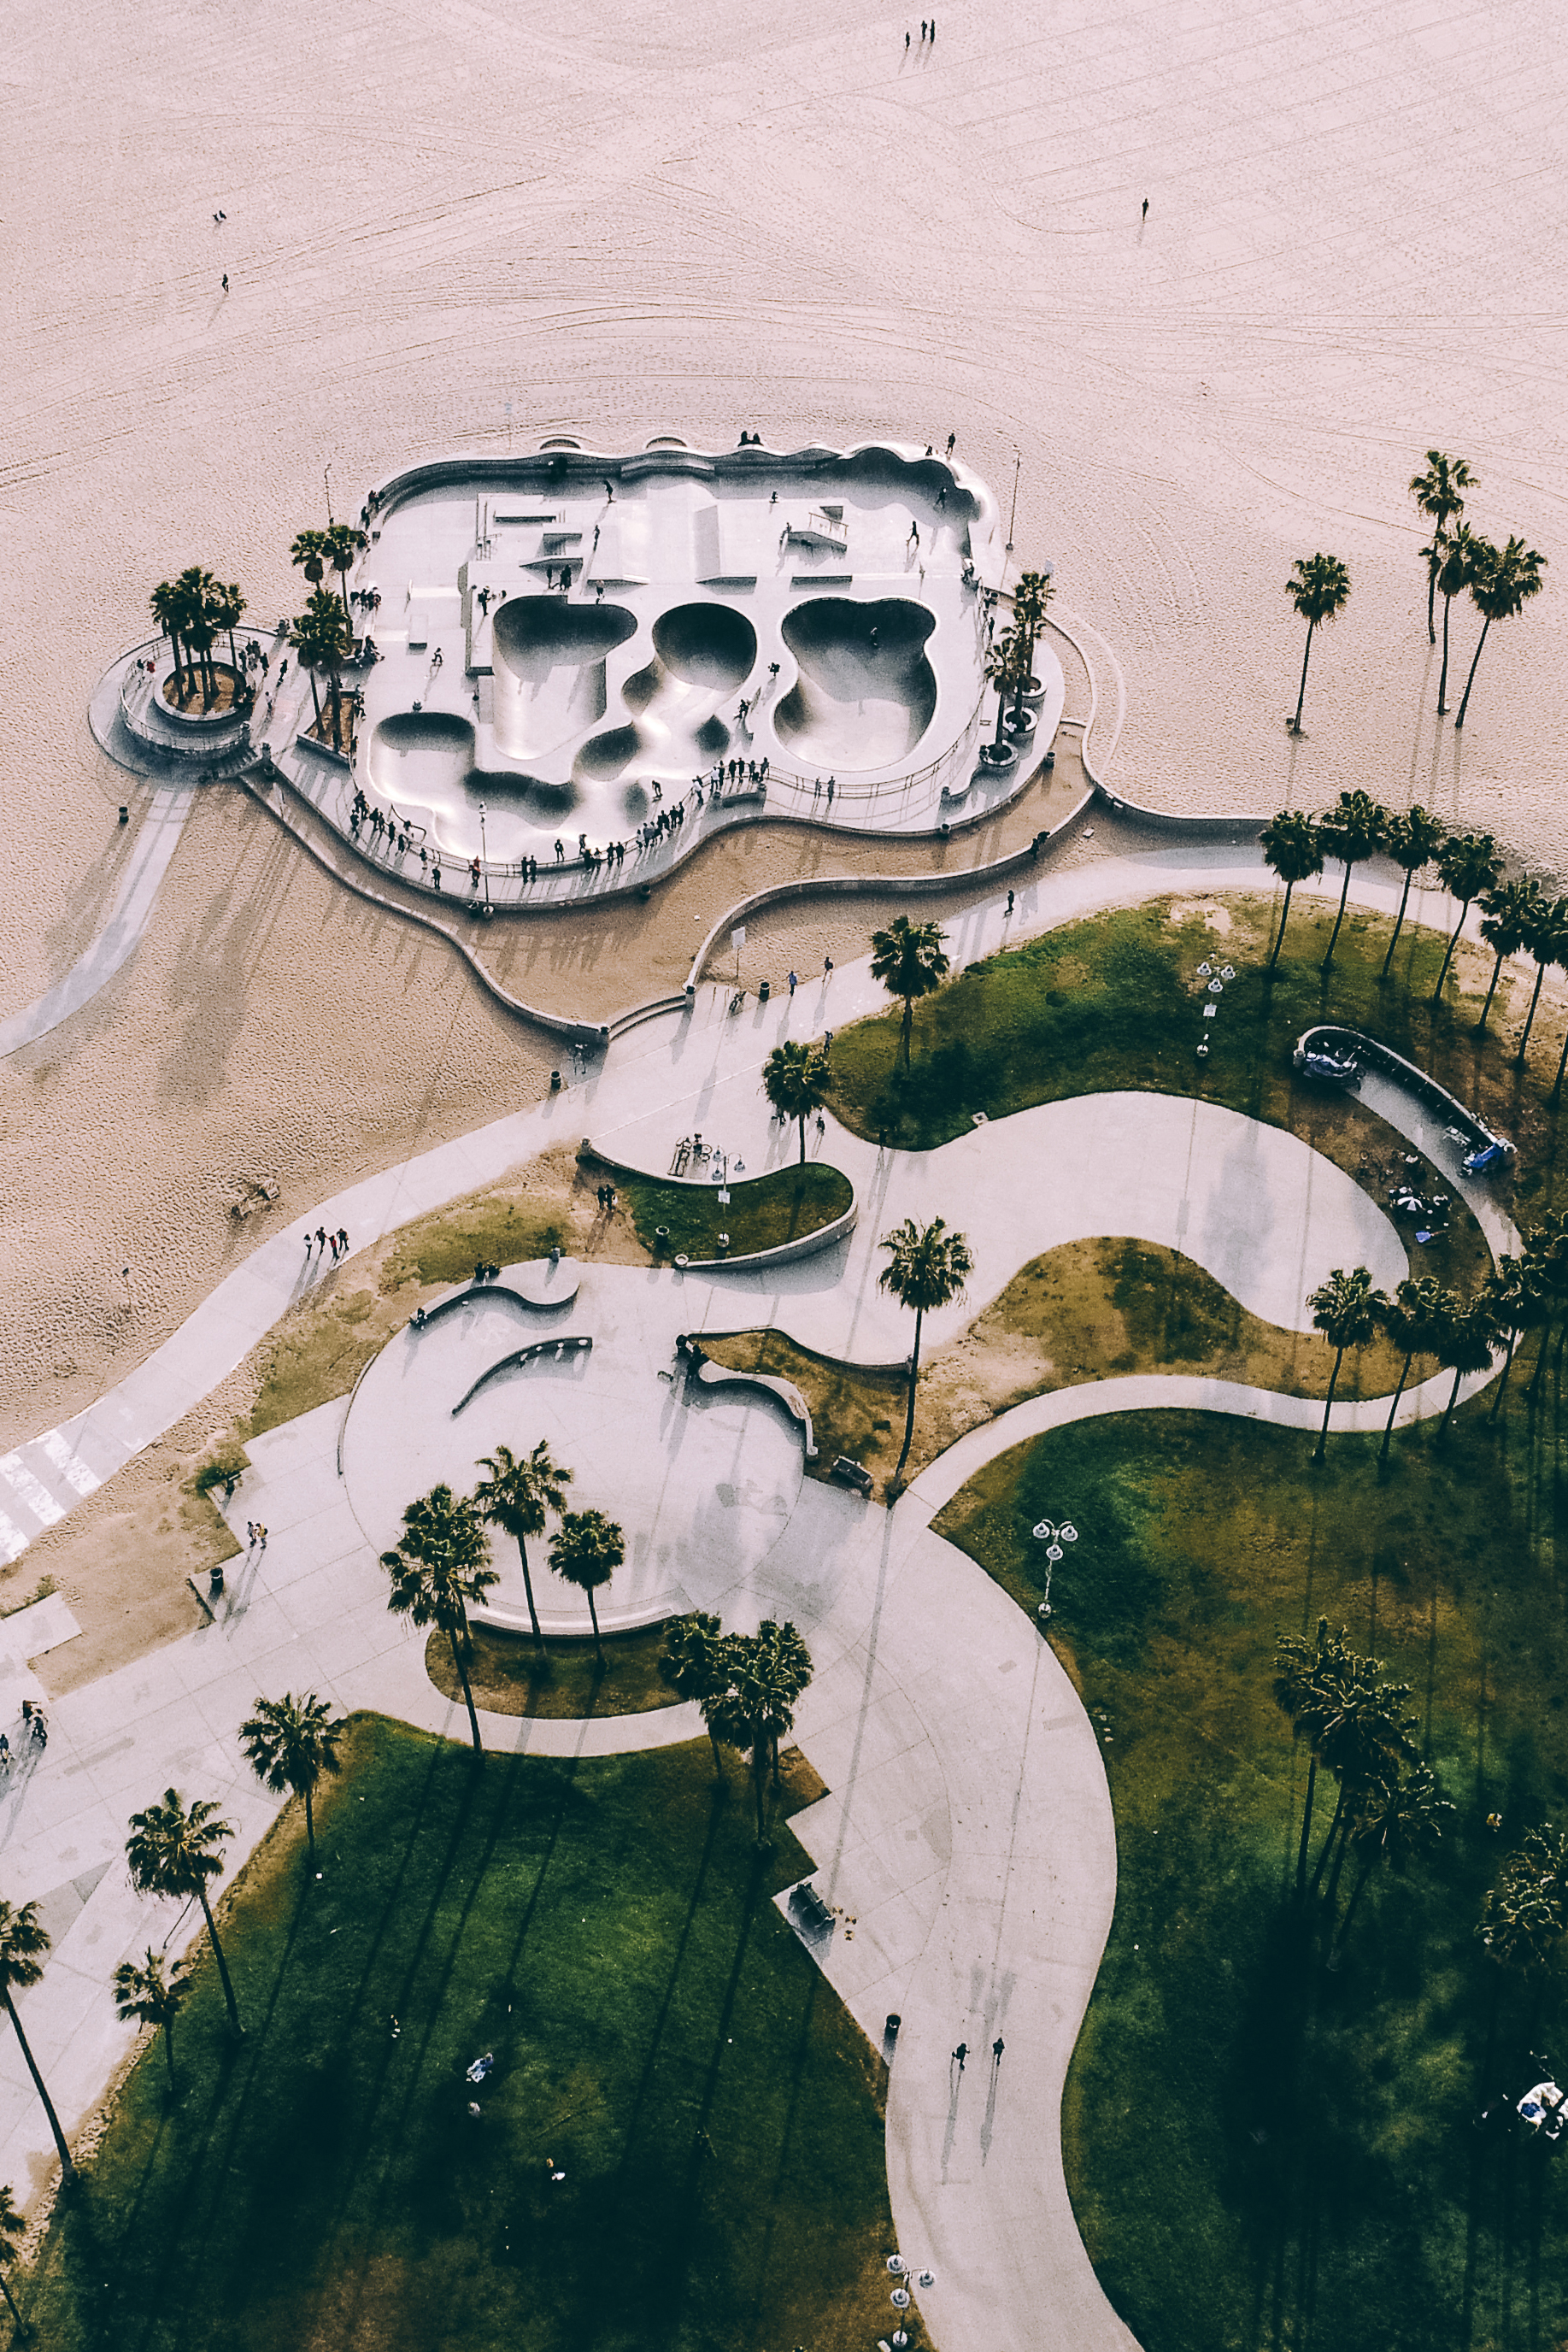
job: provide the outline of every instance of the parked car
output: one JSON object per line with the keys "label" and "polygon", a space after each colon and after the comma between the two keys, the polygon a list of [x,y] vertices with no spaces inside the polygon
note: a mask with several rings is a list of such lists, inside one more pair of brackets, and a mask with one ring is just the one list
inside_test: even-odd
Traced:
{"label": "parked car", "polygon": [[1513,1154],[1513,1147],[1502,1139],[1494,1139],[1478,1147],[1465,1156],[1461,1163],[1463,1172],[1471,1176],[1490,1174],[1505,1166]]}
{"label": "parked car", "polygon": [[1303,1050],[1299,1047],[1295,1058],[1296,1068],[1304,1076],[1352,1088],[1359,1087],[1361,1072],[1359,1058],[1353,1051],[1320,1046]]}

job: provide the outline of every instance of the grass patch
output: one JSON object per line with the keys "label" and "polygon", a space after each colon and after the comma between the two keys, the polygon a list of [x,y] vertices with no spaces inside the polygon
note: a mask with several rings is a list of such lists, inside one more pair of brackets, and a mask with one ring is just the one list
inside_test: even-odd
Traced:
{"label": "grass patch", "polygon": [[[1063,2131],[1074,2208],[1103,2284],[1147,2352],[1252,2352],[1252,2347],[1334,2345],[1345,2352],[1433,2352],[1453,2345],[1557,2345],[1568,2330],[1568,2168],[1471,2122],[1533,2042],[1568,2064],[1562,1980],[1532,1995],[1495,1970],[1474,1933],[1482,1891],[1525,1825],[1563,1818],[1568,1797],[1561,1399],[1529,1417],[1514,1390],[1498,1424],[1479,1399],[1458,1415],[1446,1448],[1430,1424],[1398,1437],[1388,1479],[1377,1480],[1375,1439],[1337,1436],[1314,1473],[1312,1433],[1180,1412],[1114,1417],[1054,1433],[988,1465],[936,1522],[1033,1614],[1045,1563],[1029,1530],[1040,1517],[1071,1516],[1082,1536],[1053,1582],[1051,1636],[1099,1727],[1116,1813],[1119,1877],[1115,1924],[1069,2081]],[[1270,1693],[1276,1632],[1309,1629],[1322,1613],[1412,1685],[1420,1743],[1457,1810],[1436,1853],[1401,1875],[1374,1876],[1337,1974],[1305,1948],[1289,1900],[1306,1771]]]}
{"label": "grass patch", "polygon": [[468,1199],[418,1223],[387,1255],[381,1272],[382,1291],[394,1290],[411,1279],[425,1286],[456,1284],[471,1278],[476,1261],[504,1265],[545,1256],[554,1247],[569,1248],[569,1237],[562,1218],[549,1207],[537,1208],[527,1202],[494,1195],[477,1200]]}
{"label": "grass patch", "polygon": [[[542,1672],[531,1635],[475,1626],[469,1671],[476,1706],[497,1714],[549,1719],[571,1719],[638,1714],[679,1702],[678,1696],[661,1679],[657,1666],[665,1651],[663,1623],[604,1637],[605,1666],[600,1670],[591,1638],[551,1637],[547,1639]],[[432,1682],[449,1698],[461,1704],[462,1695],[446,1635],[436,1630],[426,1643],[425,1664]]]}
{"label": "grass patch", "polygon": [[658,1248],[656,1227],[668,1227],[667,1253],[706,1259],[718,1255],[718,1234],[727,1232],[731,1258],[771,1249],[820,1230],[850,1209],[853,1189],[839,1170],[809,1161],[729,1184],[730,1204],[721,1207],[716,1198],[720,1186],[667,1182],[618,1174],[615,1181],[622,1202],[632,1218],[638,1240],[650,1253]]}
{"label": "grass patch", "polygon": [[843,1454],[865,1465],[880,1482],[892,1470],[901,1439],[908,1391],[904,1376],[851,1367],[801,1347],[773,1328],[729,1334],[701,1334],[703,1349],[716,1362],[734,1370],[768,1373],[789,1380],[807,1397],[818,1449],[818,1460],[806,1465],[807,1473],[827,1480],[835,1456]]}
{"label": "grass patch", "polygon": [[[899,1067],[899,1009],[835,1033],[832,1108],[857,1134],[926,1150],[967,1130],[977,1110],[994,1119],[1034,1105],[1101,1091],[1132,1088],[1203,1097],[1298,1134],[1384,1199],[1376,1171],[1389,1131],[1351,1098],[1296,1080],[1289,1057],[1298,1034],[1330,1018],[1374,1033],[1429,1072],[1521,1146],[1513,1198],[1543,1206],[1556,1186],[1556,1127],[1545,1105],[1562,1025],[1543,1017],[1528,1071],[1516,1073],[1504,1058],[1508,1016],[1497,1010],[1487,1039],[1473,1034],[1491,959],[1462,949],[1441,1005],[1427,1001],[1443,950],[1439,934],[1407,923],[1388,983],[1378,977],[1391,927],[1385,919],[1349,913],[1329,976],[1320,971],[1334,910],[1297,905],[1272,985],[1262,979],[1273,910],[1261,896],[1202,908],[1167,898],[1072,924],[975,965],[915,1009],[910,1074]],[[1457,1236],[1420,1257],[1443,1278],[1468,1288],[1471,1272]],[[1207,989],[1197,969],[1204,961],[1235,968],[1214,1023],[1201,1019]],[[1201,1034],[1213,1039],[1209,1060],[1198,1063],[1195,1048]],[[1507,1181],[1494,1186],[1500,1202],[1511,1198]]]}
{"label": "grass patch", "polygon": [[[894,2243],[886,2193],[878,2063],[769,1900],[809,1863],[786,1827],[759,1863],[739,1772],[716,1790],[707,1744],[587,1764],[516,1757],[484,1760],[380,1719],[360,1719],[320,1812],[319,1885],[290,1816],[246,1875],[229,1908],[229,1953],[248,2034],[232,2043],[210,1963],[177,2030],[178,2092],[171,2097],[162,2051],[150,2048],[133,2073],[80,2191],[57,2217],[26,2296],[41,2339],[55,2347],[251,2352],[333,2343],[354,2352],[425,2352],[434,2345],[508,2352],[615,2352],[873,2342],[886,2322],[885,2254]],[[498,2061],[488,2084],[471,2090],[462,2070],[486,2050]]]}

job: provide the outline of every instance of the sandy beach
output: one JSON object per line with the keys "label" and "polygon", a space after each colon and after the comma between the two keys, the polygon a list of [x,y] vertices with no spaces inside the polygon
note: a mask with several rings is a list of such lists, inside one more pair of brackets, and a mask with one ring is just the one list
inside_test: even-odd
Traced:
{"label": "sandy beach", "polygon": [[[903,19],[843,9],[646,5],[562,25],[538,6],[326,18],[294,3],[252,16],[87,4],[10,28],[4,211],[14,288],[3,431],[6,691],[0,705],[5,854],[0,1017],[57,982],[101,925],[150,795],[92,745],[85,704],[110,657],[145,634],[149,588],[190,562],[239,581],[258,622],[299,606],[292,533],[358,505],[371,479],[443,450],[526,448],[557,427],[617,450],[671,426],[695,443],[946,439],[1010,502],[1017,456],[1017,562],[1050,558],[1095,667],[1115,788],[1165,808],[1317,806],[1351,782],[1496,831],[1532,870],[1568,875],[1552,714],[1568,682],[1561,262],[1549,191],[1560,184],[1564,68],[1546,12],[1522,0],[1480,16],[1398,0],[1371,18],[1331,6],[1033,12],[1004,5],[943,18],[937,44],[904,52]],[[549,1044],[494,1007],[442,944],[350,899],[242,794],[221,785],[200,797],[137,955],[99,1000],[0,1068],[7,1340],[0,1382],[0,1445],[41,1430],[149,1352],[250,1244],[227,1206],[242,1176],[276,1179],[295,1209],[546,1086]],[[687,870],[642,918],[496,940],[497,968],[595,1016],[672,985],[728,893],[816,867],[894,872],[930,852],[821,851],[769,830]],[[1518,532],[1553,560],[1545,593],[1489,642],[1465,734],[1437,725],[1409,477],[1431,443],[1466,454],[1480,480],[1469,513],[1490,537]],[[1352,602],[1314,649],[1302,738],[1288,737],[1301,640],[1281,587],[1294,558],[1323,547],[1351,566]],[[799,921],[788,960],[845,952],[883,910],[867,902]],[[1461,680],[1477,624],[1455,608]]]}

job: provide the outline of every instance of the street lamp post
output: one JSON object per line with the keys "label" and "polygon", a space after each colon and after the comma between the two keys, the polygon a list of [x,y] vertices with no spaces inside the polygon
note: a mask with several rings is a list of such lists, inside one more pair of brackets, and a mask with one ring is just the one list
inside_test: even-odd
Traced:
{"label": "street lamp post", "polygon": [[479,814],[481,828],[481,864],[485,893],[485,901],[487,908],[490,903],[490,891],[486,830],[486,805],[482,800],[479,804]]}
{"label": "street lamp post", "polygon": [[1014,525],[1016,521],[1016,508],[1019,471],[1021,465],[1021,453],[1015,453],[1015,478],[1012,491],[1011,510],[1009,516],[1009,534],[1005,551],[1011,554],[1014,547]]}
{"label": "street lamp post", "polygon": [[324,464],[323,473],[329,524],[331,528],[333,521],[329,483],[330,459]]}
{"label": "street lamp post", "polygon": [[898,2324],[889,2340],[895,2352],[904,2352],[913,2340],[908,2329],[912,2305],[911,2284],[925,2290],[936,2284],[936,2273],[927,2266],[916,2272],[915,2266],[898,2252],[887,2257],[886,2269],[895,2281],[890,2299],[899,2316]]}
{"label": "street lamp post", "polygon": [[1071,1522],[1054,1523],[1044,1519],[1031,1529],[1034,1539],[1045,1543],[1047,1566],[1043,1597],[1036,1614],[1042,1621],[1049,1620],[1052,1612],[1050,1596],[1052,1578],[1057,1564],[1064,1555],[1063,1546],[1078,1540],[1078,1530]]}

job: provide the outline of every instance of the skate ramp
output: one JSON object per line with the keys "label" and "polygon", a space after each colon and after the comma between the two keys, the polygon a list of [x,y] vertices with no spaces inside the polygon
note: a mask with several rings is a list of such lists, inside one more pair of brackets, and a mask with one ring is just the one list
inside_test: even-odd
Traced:
{"label": "skate ramp", "polygon": [[936,680],[924,649],[936,620],[926,608],[903,597],[866,603],[829,596],[797,606],[782,621],[781,635],[797,665],[799,677],[775,712],[775,731],[799,760],[841,770],[873,769],[895,764],[913,750],[932,722],[936,704]]}
{"label": "skate ramp", "polygon": [[493,709],[496,741],[505,753],[517,758],[542,757],[602,719],[609,706],[605,667],[608,655],[636,634],[636,616],[620,605],[575,606],[556,596],[548,594],[510,599],[495,612],[492,623]]}
{"label": "skate ramp", "polygon": [[415,803],[436,808],[452,805],[464,796],[465,782],[475,763],[476,740],[474,726],[456,713],[440,711],[393,713],[378,722],[371,737],[368,763],[371,782],[396,806]]}
{"label": "skate ramp", "polygon": [[755,630],[747,616],[718,604],[688,604],[664,612],[653,625],[653,657],[622,688],[621,700],[632,718],[594,736],[581,746],[574,764],[577,776],[598,780],[616,779],[638,772],[665,779],[685,779],[727,753],[732,735],[718,708],[744,685],[755,666],[758,646]]}

